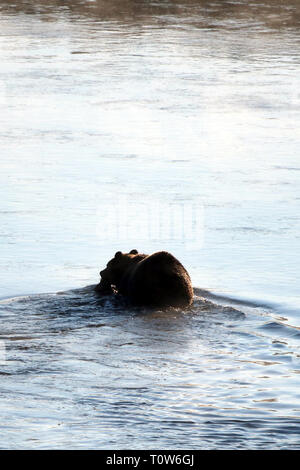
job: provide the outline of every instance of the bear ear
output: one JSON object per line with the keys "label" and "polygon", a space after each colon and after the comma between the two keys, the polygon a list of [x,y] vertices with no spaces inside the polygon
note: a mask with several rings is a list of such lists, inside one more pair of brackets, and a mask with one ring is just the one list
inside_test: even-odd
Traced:
{"label": "bear ear", "polygon": [[138,251],[136,249],[132,249],[134,250],[131,250],[129,254],[138,254]]}
{"label": "bear ear", "polygon": [[123,252],[119,251],[115,253],[115,259],[117,259],[121,258],[122,254],[122,253]]}

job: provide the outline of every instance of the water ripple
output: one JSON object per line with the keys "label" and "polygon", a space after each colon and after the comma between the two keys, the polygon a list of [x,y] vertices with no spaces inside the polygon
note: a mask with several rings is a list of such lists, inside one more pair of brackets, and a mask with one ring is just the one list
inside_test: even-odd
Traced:
{"label": "water ripple", "polygon": [[[81,441],[80,448],[105,446],[114,432],[117,442],[125,445],[125,429],[138,439],[139,445],[148,448],[156,445],[155,431],[163,436],[160,445],[164,447],[182,446],[184,435],[189,439],[189,447],[198,449],[200,441],[204,447],[246,448],[250,438],[254,448],[284,446],[283,441],[296,448],[297,415],[292,404],[298,369],[294,347],[293,356],[296,361],[291,370],[291,357],[287,351],[278,353],[278,345],[286,349],[299,330],[266,318],[266,314],[248,306],[238,309],[230,305],[219,305],[204,297],[195,296],[193,307],[187,311],[173,309],[164,311],[131,308],[119,298],[97,297],[91,285],[86,288],[52,294],[21,297],[0,302],[2,341],[5,345],[6,359],[1,368],[2,383],[0,411],[5,417],[10,411],[11,435],[21,430],[20,448],[26,448],[29,439],[32,447],[39,448],[44,443],[53,440],[60,446],[67,445],[68,436],[76,440],[78,431],[84,427],[89,440]],[[37,434],[36,425],[39,421],[45,431]],[[56,432],[60,423],[64,423],[64,433]],[[282,379],[285,383],[285,394],[280,393]],[[18,418],[20,412],[26,417],[22,424]],[[267,438],[267,432],[272,432],[272,445]],[[259,430],[264,432],[258,439]]]}

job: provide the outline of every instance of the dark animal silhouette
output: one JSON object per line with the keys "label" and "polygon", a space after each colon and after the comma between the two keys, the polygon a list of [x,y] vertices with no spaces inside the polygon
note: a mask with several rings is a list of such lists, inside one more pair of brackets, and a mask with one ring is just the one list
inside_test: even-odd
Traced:
{"label": "dark animal silhouette", "polygon": [[99,284],[96,287],[96,291],[100,294],[110,294],[117,293],[123,295],[134,305],[157,307],[188,307],[193,302],[193,290],[190,277],[188,273],[181,263],[171,254],[165,251],[161,251],[150,255],[141,254],[136,250],[131,250],[130,253],[123,253],[119,251],[115,254],[114,258],[109,261],[105,269],[100,272],[101,279]]}

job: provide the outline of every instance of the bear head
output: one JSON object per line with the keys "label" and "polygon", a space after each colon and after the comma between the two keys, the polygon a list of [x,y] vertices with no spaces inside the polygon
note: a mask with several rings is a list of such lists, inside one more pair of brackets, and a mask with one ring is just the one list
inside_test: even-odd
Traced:
{"label": "bear head", "polygon": [[101,280],[101,284],[106,286],[110,286],[112,285],[118,288],[121,282],[124,275],[129,268],[145,257],[145,255],[139,255],[137,250],[133,249],[128,253],[123,253],[120,251],[116,252],[115,256],[108,262],[106,268],[100,272]]}

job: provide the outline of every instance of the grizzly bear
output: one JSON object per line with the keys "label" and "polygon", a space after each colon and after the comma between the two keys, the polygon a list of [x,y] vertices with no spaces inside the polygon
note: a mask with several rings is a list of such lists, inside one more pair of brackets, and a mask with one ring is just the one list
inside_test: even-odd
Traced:
{"label": "grizzly bear", "polygon": [[96,291],[101,294],[108,294],[117,293],[123,295],[134,305],[154,307],[188,307],[193,302],[193,290],[189,274],[183,266],[174,256],[167,252],[163,251],[157,252],[151,255],[141,254],[136,250],[131,250],[130,253],[123,253],[119,251],[115,254],[114,258],[109,261],[105,269],[100,272],[101,279],[99,284],[96,287]]}

